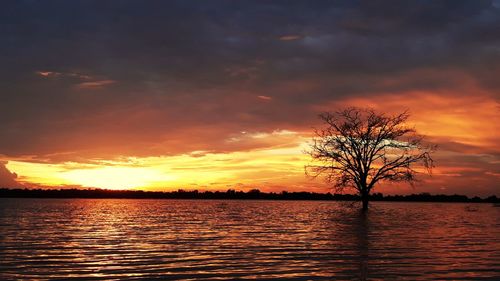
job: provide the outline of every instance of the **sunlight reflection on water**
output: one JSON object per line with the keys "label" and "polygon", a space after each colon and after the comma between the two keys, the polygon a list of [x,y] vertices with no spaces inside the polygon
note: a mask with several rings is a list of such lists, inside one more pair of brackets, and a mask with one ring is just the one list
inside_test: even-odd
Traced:
{"label": "sunlight reflection on water", "polygon": [[0,279],[44,279],[78,277],[88,279],[127,279],[144,278],[225,280],[236,279],[340,280],[391,279],[416,280],[457,279],[472,280],[485,279],[500,280],[500,209],[487,204],[399,203],[374,203],[371,211],[365,216],[341,203],[335,202],[290,201],[156,200],[93,199],[0,199]]}

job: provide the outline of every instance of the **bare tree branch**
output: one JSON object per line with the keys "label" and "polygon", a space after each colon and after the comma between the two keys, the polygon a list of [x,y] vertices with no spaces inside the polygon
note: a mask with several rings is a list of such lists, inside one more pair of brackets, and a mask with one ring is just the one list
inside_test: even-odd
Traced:
{"label": "bare tree branch", "polygon": [[358,191],[367,206],[368,195],[377,183],[381,181],[405,181],[411,183],[415,181],[417,172],[413,167],[420,164],[430,174],[434,164],[430,154],[435,150],[435,146],[423,146],[423,136],[417,135],[415,129],[405,124],[409,117],[408,110],[393,116],[378,113],[371,109],[362,109],[354,107],[331,113],[327,112],[320,115],[320,119],[326,124],[325,128],[314,130],[315,135],[310,145],[310,149],[305,152],[311,156],[312,161],[310,165],[305,166],[305,174],[312,177],[324,176],[327,181],[333,183],[337,193],[346,188],[353,188]]}

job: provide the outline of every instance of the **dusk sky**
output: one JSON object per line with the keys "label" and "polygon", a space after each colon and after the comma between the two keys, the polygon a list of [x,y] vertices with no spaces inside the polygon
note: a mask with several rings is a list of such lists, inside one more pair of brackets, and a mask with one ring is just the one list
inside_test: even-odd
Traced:
{"label": "dusk sky", "polygon": [[0,10],[0,187],[95,187],[120,189],[171,190],[178,188],[208,190],[247,189],[328,192],[331,187],[322,180],[306,178],[303,167],[310,160],[303,152],[312,136],[312,127],[322,127],[317,114],[349,106],[368,107],[390,114],[410,110],[409,123],[439,148],[434,157],[436,166],[431,177],[422,175],[416,185],[382,183],[373,191],[395,194],[426,192],[485,196],[499,193],[500,167],[500,1],[438,1],[183,1],[1,1]]}

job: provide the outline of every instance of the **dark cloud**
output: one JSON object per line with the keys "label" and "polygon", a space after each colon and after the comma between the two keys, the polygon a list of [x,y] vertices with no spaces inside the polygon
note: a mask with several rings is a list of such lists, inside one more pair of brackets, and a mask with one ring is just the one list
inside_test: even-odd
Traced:
{"label": "dark cloud", "polygon": [[[362,96],[418,90],[456,89],[456,96],[465,95],[461,79],[453,75],[458,72],[478,82],[480,88],[490,91],[500,89],[498,79],[500,60],[499,38],[496,33],[500,28],[500,10],[490,1],[428,1],[232,1],[133,1],[14,1],[2,4],[0,11],[0,61],[2,65],[0,72],[0,153],[13,157],[26,156],[53,161],[83,161],[88,158],[102,158],[123,155],[143,156],[184,153],[196,150],[219,151],[246,149],[250,146],[228,145],[226,141],[239,132],[271,132],[278,129],[308,130],[316,115],[315,106],[353,96]],[[423,74],[410,75],[423,69],[429,70]]]}
{"label": "dark cloud", "polygon": [[17,177],[18,177],[16,173],[13,173],[9,171],[6,167],[7,162],[5,161],[0,161],[0,188],[5,188],[22,187],[22,184],[21,184],[16,181]]}

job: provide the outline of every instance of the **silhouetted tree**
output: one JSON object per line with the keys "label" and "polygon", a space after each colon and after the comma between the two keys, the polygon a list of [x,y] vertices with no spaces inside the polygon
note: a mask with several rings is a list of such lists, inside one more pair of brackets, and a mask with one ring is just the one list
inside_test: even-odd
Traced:
{"label": "silhouetted tree", "polygon": [[315,136],[307,152],[312,158],[313,162],[305,167],[306,174],[315,177],[324,175],[327,181],[334,183],[337,192],[341,192],[344,188],[351,187],[356,189],[362,201],[362,210],[367,211],[370,192],[379,181],[406,181],[412,183],[417,172],[414,168],[414,164],[420,162],[430,174],[433,163],[430,153],[434,150],[434,147],[424,147],[422,143],[423,137],[416,134],[415,129],[404,125],[410,115],[406,112],[392,116],[376,112],[372,109],[362,109],[353,107],[332,113],[322,113],[319,118],[327,125],[324,129],[315,129]]}

